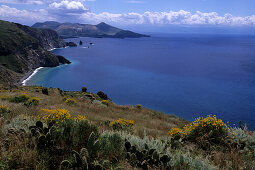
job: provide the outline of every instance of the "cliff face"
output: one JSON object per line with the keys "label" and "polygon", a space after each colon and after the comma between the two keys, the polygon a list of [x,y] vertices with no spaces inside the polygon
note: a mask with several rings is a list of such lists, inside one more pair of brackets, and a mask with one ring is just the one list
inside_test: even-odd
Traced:
{"label": "cliff face", "polygon": [[41,45],[44,49],[49,50],[54,48],[58,48],[65,47],[65,43],[66,44],[63,39],[58,36],[57,32],[54,31],[50,29],[37,29],[26,26],[20,24],[16,24],[19,28],[25,32],[38,40]]}
{"label": "cliff face", "polygon": [[[0,79],[0,83],[9,84],[19,84],[22,77],[26,77],[33,72],[33,70],[39,67],[53,67],[57,66],[63,62],[63,64],[70,62],[65,59],[57,57],[52,53],[46,50],[56,48],[65,47],[65,42],[60,38],[56,32],[52,30],[46,29],[45,30],[32,28],[18,24],[8,22],[0,20],[0,62],[1,68]],[[3,77],[9,75],[8,79]]]}

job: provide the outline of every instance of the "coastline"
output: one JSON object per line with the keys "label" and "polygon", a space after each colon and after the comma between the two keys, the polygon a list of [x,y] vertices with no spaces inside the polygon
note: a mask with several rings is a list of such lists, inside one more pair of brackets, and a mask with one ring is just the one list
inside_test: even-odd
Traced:
{"label": "coastline", "polygon": [[28,81],[41,69],[45,67],[39,67],[32,72],[30,72],[22,78],[21,83],[22,86],[25,86],[27,81]]}

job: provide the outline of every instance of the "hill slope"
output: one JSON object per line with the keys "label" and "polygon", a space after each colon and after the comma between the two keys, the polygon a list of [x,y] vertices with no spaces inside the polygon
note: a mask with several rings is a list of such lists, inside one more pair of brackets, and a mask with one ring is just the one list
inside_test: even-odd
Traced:
{"label": "hill slope", "polygon": [[125,30],[120,29],[109,25],[103,22],[97,25],[84,24],[74,23],[61,23],[50,21],[46,21],[48,22],[41,23],[37,23],[32,26],[34,28],[43,28],[52,29],[58,32],[59,35],[64,38],[77,37],[92,37],[101,38],[105,37],[110,38],[134,38],[145,37],[149,37],[148,35],[140,34],[131,31]]}
{"label": "hill slope", "polygon": [[[62,57],[60,58],[47,50],[54,48],[59,48],[65,46],[65,42],[61,39],[55,31],[48,29],[37,29],[22,25],[8,22],[0,20],[0,70],[1,68],[0,77],[0,83],[12,85],[19,84],[22,77],[27,76],[35,69],[39,67],[51,67],[58,66],[63,61],[64,61]],[[70,63],[67,61],[63,63]],[[8,78],[5,76],[9,75]]]}

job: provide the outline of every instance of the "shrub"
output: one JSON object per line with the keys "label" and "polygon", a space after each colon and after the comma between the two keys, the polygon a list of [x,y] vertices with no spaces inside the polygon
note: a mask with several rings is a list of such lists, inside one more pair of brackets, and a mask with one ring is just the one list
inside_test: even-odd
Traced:
{"label": "shrub", "polygon": [[85,93],[87,92],[87,88],[86,87],[82,87],[82,92],[86,92]]}
{"label": "shrub", "polygon": [[127,120],[120,118],[117,120],[113,121],[110,123],[110,127],[114,128],[112,129],[115,130],[122,130],[131,131],[135,130],[134,125],[134,120]]}
{"label": "shrub", "polygon": [[42,90],[42,94],[48,95],[48,89],[47,88],[43,88]]}
{"label": "shrub", "polygon": [[104,92],[100,91],[96,94],[100,97],[100,98],[104,100],[108,100],[108,97]]}
{"label": "shrub", "polygon": [[109,104],[109,100],[102,100],[101,103],[108,106]]}
{"label": "shrub", "polygon": [[24,103],[28,101],[29,97],[28,95],[24,94],[21,95],[12,97],[8,100],[11,102],[18,103]]}
{"label": "shrub", "polygon": [[124,141],[121,136],[117,133],[108,132],[106,131],[101,135],[99,139],[100,143],[100,153],[101,157],[103,157],[110,160],[115,158],[119,159],[122,155],[124,150]]}
{"label": "shrub", "polygon": [[178,128],[172,128],[169,132],[169,136],[170,134],[173,138],[178,140],[179,139],[182,137],[182,129]]}
{"label": "shrub", "polygon": [[36,117],[46,122],[55,121],[57,123],[62,122],[67,119],[71,119],[71,116],[69,111],[64,109],[41,109],[41,114]]}
{"label": "shrub", "polygon": [[10,97],[6,95],[1,95],[0,98],[2,100],[9,100]]}
{"label": "shrub", "polygon": [[141,109],[142,109],[142,105],[140,104],[139,104],[135,106],[136,108]]}
{"label": "shrub", "polygon": [[69,98],[65,100],[65,103],[70,106],[77,104],[77,101],[74,99]]}
{"label": "shrub", "polygon": [[212,116],[210,115],[205,118],[198,118],[193,122],[184,126],[183,130],[174,128],[170,130],[169,134],[173,136],[179,135],[180,136],[189,141],[197,143],[197,144],[201,145],[201,147],[205,149],[210,148],[211,145],[216,145],[221,144],[219,145],[229,144],[232,142],[230,130],[230,129],[221,119],[217,119],[216,116]]}
{"label": "shrub", "polygon": [[1,116],[5,116],[5,115],[10,113],[11,112],[9,108],[8,107],[4,105],[0,105],[0,118]]}
{"label": "shrub", "polygon": [[27,101],[26,103],[25,101],[25,105],[28,106],[37,106],[39,104],[40,100],[39,98],[33,97],[31,99],[30,97]]}
{"label": "shrub", "polygon": [[68,120],[83,121],[87,120],[85,116],[83,115],[72,116],[68,110],[64,109],[41,109],[41,114],[35,117],[45,122],[50,122],[52,121],[57,123],[58,124],[65,121],[66,120]]}

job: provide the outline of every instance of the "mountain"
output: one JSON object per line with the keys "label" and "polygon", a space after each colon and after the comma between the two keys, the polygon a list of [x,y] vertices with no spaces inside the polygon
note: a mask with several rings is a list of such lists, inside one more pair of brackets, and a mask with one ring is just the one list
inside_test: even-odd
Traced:
{"label": "mountain", "polygon": [[105,38],[103,37],[110,38],[134,38],[145,37],[149,37],[149,35],[147,35],[141,34],[126,30],[123,30],[109,25],[103,22],[97,25],[86,24],[72,23],[60,23],[52,21],[47,21],[43,23],[36,23],[31,27],[36,28],[41,28],[52,29],[56,31],[62,38],[81,37],[88,37]]}
{"label": "mountain", "polygon": [[57,56],[47,50],[54,48],[66,47],[66,44],[63,39],[60,38],[56,32],[50,29],[37,29],[26,26],[19,24],[0,20],[0,79],[0,83],[4,84],[15,85],[19,84],[21,80],[29,76],[36,68],[41,67],[53,67],[62,64],[70,63],[69,61],[61,56]]}

